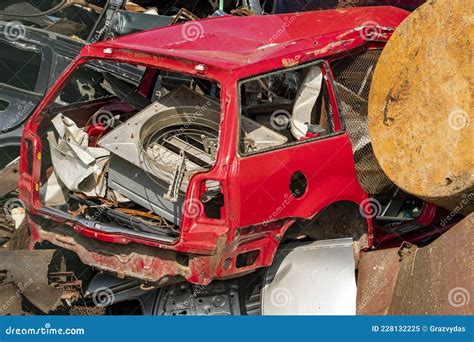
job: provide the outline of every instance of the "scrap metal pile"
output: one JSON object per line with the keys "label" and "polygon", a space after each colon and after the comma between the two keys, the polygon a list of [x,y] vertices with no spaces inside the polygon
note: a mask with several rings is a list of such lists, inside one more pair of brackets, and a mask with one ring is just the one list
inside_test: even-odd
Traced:
{"label": "scrap metal pile", "polygon": [[[472,302],[452,305],[453,289],[469,294],[474,291],[469,256],[472,252],[474,167],[472,123],[474,80],[470,37],[474,36],[473,7],[460,1],[429,1],[411,13],[397,7],[375,6],[377,1],[202,1],[114,1],[56,0],[47,4],[31,0],[2,2],[0,6],[0,124],[4,125],[0,135],[0,193],[4,211],[0,217],[0,237],[4,250],[0,256],[0,295],[5,304],[0,314],[48,313],[65,314],[228,315],[329,314],[473,314]],[[456,260],[456,277],[444,260]],[[424,1],[405,3],[411,11]]]}

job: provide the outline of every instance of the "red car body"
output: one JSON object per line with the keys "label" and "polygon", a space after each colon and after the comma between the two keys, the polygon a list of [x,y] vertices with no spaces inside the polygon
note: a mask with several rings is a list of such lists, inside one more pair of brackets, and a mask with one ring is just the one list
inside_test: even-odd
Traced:
{"label": "red car body", "polygon": [[[336,134],[330,137],[242,158],[237,151],[239,101],[237,84],[240,80],[267,72],[321,59],[325,66],[325,77],[333,79],[329,61],[352,52],[383,47],[393,31],[409,13],[393,7],[370,7],[279,15],[213,18],[139,33],[93,44],[83,49],[80,55],[50,90],[26,125],[22,142],[20,195],[28,210],[32,241],[31,245],[41,241],[49,241],[56,245],[76,252],[84,263],[123,276],[130,276],[153,282],[165,282],[175,276],[193,283],[207,284],[213,280],[238,276],[271,264],[280,241],[289,227],[298,219],[309,220],[336,201],[349,201],[358,205],[369,197],[357,180],[350,139],[343,122],[334,88],[329,86],[330,99],[334,112]],[[195,174],[192,178],[185,199],[200,201],[206,180],[218,180],[222,186],[224,201],[221,219],[210,219],[201,214],[196,217],[182,216],[179,240],[171,244],[154,240],[138,238],[132,235],[105,232],[92,225],[70,223],[68,232],[42,228],[41,218],[60,223],[65,220],[45,210],[39,198],[39,184],[42,142],[36,132],[41,121],[41,111],[54,97],[61,85],[76,67],[91,59],[105,59],[155,67],[217,81],[221,84],[221,136],[215,166],[208,172]],[[304,173],[307,179],[307,189],[301,198],[284,197],[289,193],[290,177],[297,171]],[[251,265],[237,267],[236,260],[239,255],[255,251],[257,256]],[[191,25],[200,33],[199,39],[189,40],[183,35],[185,28]],[[372,221],[367,219],[368,248],[374,244]],[[146,90],[150,81],[145,74],[140,88]],[[371,39],[367,39],[366,32],[376,33]]]}

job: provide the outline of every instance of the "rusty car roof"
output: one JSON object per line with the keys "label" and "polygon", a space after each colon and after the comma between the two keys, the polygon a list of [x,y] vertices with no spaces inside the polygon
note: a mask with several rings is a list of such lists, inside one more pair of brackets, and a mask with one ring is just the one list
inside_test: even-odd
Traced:
{"label": "rusty car roof", "polygon": [[396,28],[409,12],[388,5],[378,7],[363,7],[285,14],[241,17],[231,16],[216,17],[140,32],[93,44],[92,48],[112,48],[130,50],[184,59],[228,70],[240,68],[275,58],[281,58],[290,54],[310,50],[328,52],[323,47],[342,40],[344,36],[357,35],[363,27],[373,27],[380,30]]}

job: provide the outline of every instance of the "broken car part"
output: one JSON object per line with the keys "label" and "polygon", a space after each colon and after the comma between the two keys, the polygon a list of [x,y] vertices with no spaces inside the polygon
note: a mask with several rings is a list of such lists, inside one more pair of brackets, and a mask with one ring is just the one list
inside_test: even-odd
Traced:
{"label": "broken car part", "polygon": [[51,157],[55,172],[60,181],[70,190],[74,192],[80,192],[86,195],[104,197],[106,189],[103,177],[100,176],[106,172],[106,170],[109,154],[106,150],[96,147],[89,147],[89,137],[86,132],[77,127],[73,121],[59,114],[52,119],[52,123],[58,136],[58,140],[55,139],[53,131],[48,135],[48,139],[51,151]]}
{"label": "broken car part", "polygon": [[204,286],[187,283],[176,284],[158,288],[151,287],[136,280],[126,279],[121,279],[105,274],[98,274],[91,280],[85,295],[90,304],[105,308],[113,315],[116,307],[126,306],[128,310],[124,313],[133,314],[175,316],[217,316],[240,315],[261,315],[261,289],[263,282],[263,272],[257,272],[253,274],[230,280],[214,281],[209,286]]}
{"label": "broken car part", "polygon": [[[320,241],[309,243],[289,244],[279,249],[271,266],[266,269],[265,285],[262,290],[262,315],[354,315],[356,311],[356,293],[355,264],[352,238]],[[305,293],[304,297],[299,295]]]}
{"label": "broken car part", "polygon": [[[355,281],[355,268],[352,238],[306,243],[296,243],[285,246],[277,252],[276,260],[269,268],[237,279],[216,281],[206,286],[183,283],[166,286],[157,289],[132,279],[121,279],[105,274],[99,274],[94,277],[87,290],[86,295],[92,305],[112,307],[127,302],[135,314],[184,316],[195,315],[262,315],[303,314],[303,315],[326,314],[333,315],[338,314],[355,315],[356,292]],[[305,300],[300,300],[302,292],[306,293]],[[129,301],[136,301],[135,307]]]}
{"label": "broken car part", "polygon": [[[47,241],[76,253],[85,264],[119,276],[140,279],[158,287],[185,281],[201,285],[250,273],[271,264],[278,248],[290,240],[287,234],[312,241],[317,220],[332,205],[342,202],[352,203],[350,215],[339,211],[333,221],[346,220],[344,234],[333,234],[330,238],[354,237],[357,254],[360,249],[374,247],[374,223],[392,231],[409,227],[414,233],[420,227],[428,229],[437,210],[406,197],[399,205],[390,201],[392,192],[379,198],[386,214],[370,216],[363,204],[371,201],[358,179],[349,127],[345,119],[345,110],[336,84],[346,84],[354,94],[365,95],[377,54],[366,56],[367,52],[380,50],[395,28],[409,13],[398,9],[383,7],[307,13],[296,16],[290,30],[273,39],[274,31],[285,23],[285,16],[216,17],[200,21],[204,32],[194,40],[182,40],[182,24],[121,37],[111,41],[95,43],[82,51],[74,66],[62,77],[29,122],[24,134],[24,144],[32,146],[32,156],[42,155],[40,159],[21,155],[21,197],[28,209],[33,242]],[[56,166],[51,163],[50,144],[42,137],[55,130],[50,121],[60,113],[89,134],[89,144],[110,151],[109,167],[102,176],[107,179],[105,196],[88,196],[78,188],[67,189],[68,199],[48,206],[43,196],[51,183],[54,189],[60,182],[49,182]],[[129,63],[145,71],[139,85],[93,68],[98,59],[112,63]],[[333,77],[338,60],[354,55],[354,64],[344,62],[345,68],[354,70],[363,61],[361,76],[347,79],[342,71]],[[377,40],[369,41],[358,32],[370,20],[383,25],[383,33]],[[79,103],[67,101],[69,86],[89,82]],[[302,106],[298,98],[319,89],[314,105]],[[291,130],[291,121],[306,124],[306,129],[295,135]],[[315,89],[306,88],[305,75],[316,70],[309,82]],[[98,120],[97,113],[109,113],[106,121]],[[363,224],[350,226],[356,216]],[[363,106],[358,109],[360,117],[365,113]],[[329,25],[336,20],[341,23],[336,27]]]}

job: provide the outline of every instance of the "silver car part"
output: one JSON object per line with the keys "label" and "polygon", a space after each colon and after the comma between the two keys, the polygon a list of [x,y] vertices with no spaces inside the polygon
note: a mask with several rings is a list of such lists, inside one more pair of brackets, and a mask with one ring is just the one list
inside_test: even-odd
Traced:
{"label": "silver car part", "polygon": [[353,253],[353,243],[351,237],[342,239],[326,240],[294,245],[290,245],[279,250],[276,255],[273,263],[266,271],[265,283],[262,292],[262,315],[354,315],[356,311],[356,294],[355,263]]}
{"label": "silver car part", "polygon": [[88,146],[89,136],[70,119],[60,113],[51,120],[58,136],[58,140],[53,132],[48,132],[47,136],[50,146],[52,164],[57,177],[70,191],[83,193],[89,196],[94,196],[105,197],[106,190],[104,178],[102,175],[106,172],[109,153],[106,149]]}

